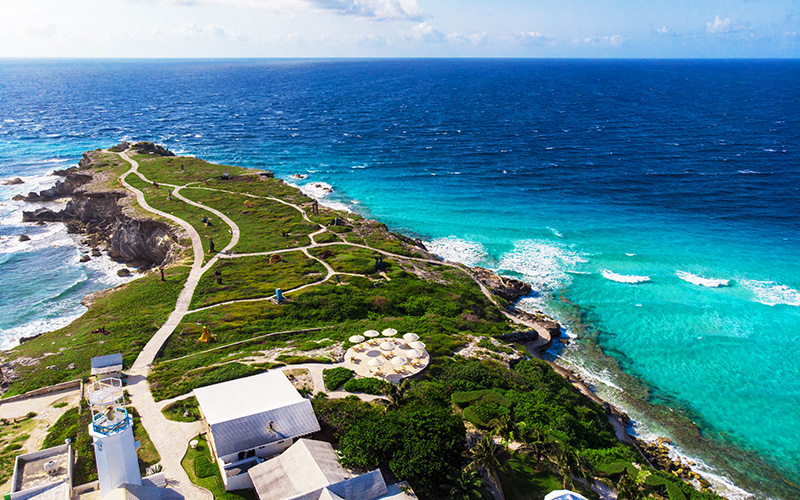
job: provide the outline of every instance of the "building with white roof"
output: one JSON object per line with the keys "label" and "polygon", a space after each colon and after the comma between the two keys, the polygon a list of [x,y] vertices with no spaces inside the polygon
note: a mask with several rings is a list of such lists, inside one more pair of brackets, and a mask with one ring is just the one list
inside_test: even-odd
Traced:
{"label": "building with white roof", "polygon": [[91,358],[91,375],[96,375],[100,378],[113,377],[119,378],[121,372],[123,368],[123,361],[121,352],[108,355],[100,356]]}
{"label": "building with white roof", "polygon": [[253,484],[247,472],[262,459],[278,454],[292,445],[295,439],[321,430],[310,401],[302,397],[281,371],[269,371],[261,374],[200,388],[194,390],[206,428],[213,457],[217,460],[226,490],[252,488]]}
{"label": "building with white roof", "polygon": [[260,500],[373,500],[385,497],[389,491],[380,470],[376,469],[365,474],[354,476],[340,466],[335,450],[329,443],[308,439],[300,439],[278,457],[268,460],[250,469],[249,474]]}
{"label": "building with white roof", "polygon": [[72,493],[73,461],[72,449],[68,443],[38,451],[17,456],[15,461],[10,494],[10,500],[69,500]]}

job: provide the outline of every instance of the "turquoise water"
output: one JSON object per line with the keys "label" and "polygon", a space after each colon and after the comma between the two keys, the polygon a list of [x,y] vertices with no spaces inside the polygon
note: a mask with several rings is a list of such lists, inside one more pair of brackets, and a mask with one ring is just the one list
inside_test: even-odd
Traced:
{"label": "turquoise water", "polygon": [[[299,172],[310,176],[297,185],[328,203],[357,211],[423,240],[442,257],[491,268],[533,283],[538,293],[522,301],[519,307],[549,311],[566,324],[572,343],[550,354],[581,373],[602,396],[629,411],[641,435],[669,435],[685,454],[703,461],[705,474],[724,477],[759,497],[798,498],[800,474],[800,370],[798,364],[800,329],[800,149],[800,62],[790,61],[147,61],[148,79],[141,79],[141,62],[97,61],[5,61],[0,70],[0,178],[37,174],[78,161],[81,152],[127,139],[152,139],[179,153],[193,154],[214,161],[272,170],[284,180]],[[13,312],[28,299],[44,305],[24,318],[4,314],[1,333],[9,343],[47,314],[66,317],[47,302],[57,296],[70,312],[86,288],[109,286],[78,263],[75,247],[61,246],[71,259],[49,254],[46,234],[37,245],[21,246],[13,240],[22,229],[11,187],[0,187],[0,227],[2,307]],[[13,265],[12,259],[47,258],[64,269],[52,277],[32,275],[30,265]],[[41,286],[14,289],[14,282],[40,280]],[[747,494],[730,488],[733,497]]]}

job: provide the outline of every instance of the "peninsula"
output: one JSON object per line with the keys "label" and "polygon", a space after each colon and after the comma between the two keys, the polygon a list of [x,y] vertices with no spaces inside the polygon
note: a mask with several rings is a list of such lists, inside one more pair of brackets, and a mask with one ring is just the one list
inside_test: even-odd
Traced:
{"label": "peninsula", "polygon": [[[193,389],[281,369],[298,390],[310,396],[321,430],[316,438],[332,443],[346,468],[365,471],[380,467],[411,486],[420,498],[467,498],[470,487],[488,491],[497,498],[530,498],[564,486],[579,490],[592,499],[614,490],[626,495],[649,494],[656,498],[719,499],[689,466],[669,461],[662,446],[641,447],[624,432],[624,416],[600,400],[571,375],[535,357],[561,333],[558,323],[542,314],[530,314],[514,309],[514,301],[531,292],[530,285],[483,270],[440,260],[419,241],[391,232],[381,223],[324,207],[266,171],[212,164],[193,157],[177,157],[160,146],[144,142],[85,153],[79,167],[60,173],[66,178],[51,191],[27,195],[30,201],[67,196],[70,200],[62,211],[43,209],[25,213],[26,222],[65,223],[71,232],[83,234],[88,253],[102,253],[129,263],[141,276],[122,286],[85,298],[88,311],[66,328],[29,339],[0,356],[0,384],[4,398],[20,398],[40,389],[87,379],[91,357],[122,352],[131,403],[156,451],[141,467],[158,465],[187,498],[239,495],[202,481],[189,443],[202,432]],[[409,345],[424,340],[417,351],[424,361],[420,369],[407,369],[405,359],[388,368],[356,366],[360,333],[374,331],[389,337],[407,332]],[[77,449],[83,481],[93,480],[91,444]],[[59,420],[51,434],[64,438],[65,423]]]}

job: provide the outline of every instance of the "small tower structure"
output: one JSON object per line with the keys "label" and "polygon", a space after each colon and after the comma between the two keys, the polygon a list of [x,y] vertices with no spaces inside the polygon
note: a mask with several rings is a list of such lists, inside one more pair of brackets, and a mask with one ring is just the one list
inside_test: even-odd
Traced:
{"label": "small tower structure", "polygon": [[124,484],[142,485],[136,452],[137,445],[134,441],[132,419],[128,414],[121,380],[117,378],[106,378],[90,385],[88,398],[93,420],[88,429],[93,439],[101,497],[105,498],[118,488]]}

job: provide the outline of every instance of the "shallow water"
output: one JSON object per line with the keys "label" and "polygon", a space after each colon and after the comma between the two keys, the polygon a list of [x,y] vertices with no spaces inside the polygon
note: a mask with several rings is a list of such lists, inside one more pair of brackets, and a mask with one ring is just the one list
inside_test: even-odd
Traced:
{"label": "shallow water", "polygon": [[[360,212],[427,241],[443,257],[489,267],[531,282],[540,294],[523,301],[523,307],[551,311],[569,326],[576,342],[560,353],[564,363],[579,367],[602,395],[625,406],[646,432],[671,435],[682,449],[759,496],[798,497],[798,489],[780,480],[800,481],[800,378],[796,359],[800,346],[800,173],[800,135],[800,62],[790,61],[5,61],[0,61],[0,177],[39,176],[78,161],[81,152],[127,139],[154,140],[175,151],[220,162],[274,170],[280,177],[307,173],[307,179],[290,179],[310,193],[323,194],[316,182],[334,188],[325,200]],[[37,323],[80,313],[79,296],[103,281],[77,263],[78,252],[55,233],[26,250],[13,240],[21,229],[9,186],[0,188],[0,283],[3,288],[2,336],[8,344],[22,332],[47,328]],[[49,276],[31,275],[30,268],[42,259],[55,263]],[[13,310],[18,303],[33,304],[25,314]]]}

